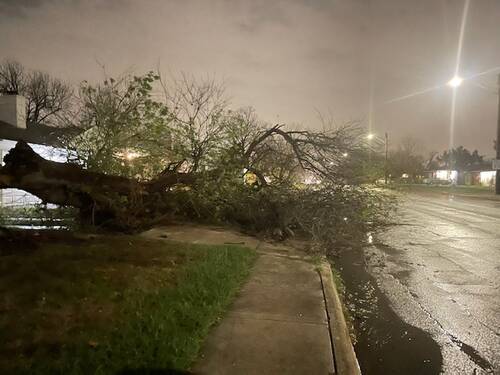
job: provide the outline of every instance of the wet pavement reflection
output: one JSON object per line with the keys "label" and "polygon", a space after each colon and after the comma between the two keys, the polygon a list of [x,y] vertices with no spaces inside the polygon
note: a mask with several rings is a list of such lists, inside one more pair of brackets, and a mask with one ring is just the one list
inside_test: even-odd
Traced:
{"label": "wet pavement reflection", "polygon": [[432,339],[431,335],[420,329],[407,324],[393,311],[387,298],[381,291],[377,285],[374,278],[369,274],[365,265],[364,252],[362,248],[346,250],[335,262],[344,279],[346,290],[345,301],[349,309],[356,334],[355,350],[363,374],[439,374],[442,366],[442,358],[439,345]]}
{"label": "wet pavement reflection", "polygon": [[450,199],[446,197],[411,195],[402,208],[398,224],[381,233],[370,235],[365,248],[345,250],[335,261],[346,283],[346,297],[358,338],[355,348],[364,374],[500,374],[500,202],[476,200]]}

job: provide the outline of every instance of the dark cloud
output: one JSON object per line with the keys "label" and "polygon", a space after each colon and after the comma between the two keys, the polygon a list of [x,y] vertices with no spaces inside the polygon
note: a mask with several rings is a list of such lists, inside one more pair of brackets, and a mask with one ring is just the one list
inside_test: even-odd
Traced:
{"label": "dark cloud", "polygon": [[0,0],[0,15],[4,17],[28,17],[31,12],[47,6],[59,5],[60,6],[71,6],[75,7],[84,2],[88,4],[93,4],[98,9],[104,9],[117,10],[128,5],[132,0],[107,0],[103,1],[97,0]]}
{"label": "dark cloud", "polygon": [[29,10],[37,8],[51,0],[0,0],[0,15],[4,16],[13,17],[22,17],[26,16],[26,15]]}
{"label": "dark cloud", "polygon": [[[379,133],[388,132],[394,144],[405,135],[414,135],[425,142],[427,149],[442,149],[448,146],[451,89],[444,87],[429,93],[394,102],[389,100],[446,82],[453,75],[463,0],[200,0],[57,0],[0,0],[0,45],[2,56],[16,58],[31,67],[43,69],[76,83],[83,79],[96,80],[102,75],[97,60],[105,65],[109,73],[118,74],[133,66],[139,71],[156,67],[160,60],[163,70],[212,75],[226,81],[234,106],[253,105],[264,119],[317,126],[316,109],[331,113],[337,121],[363,119]],[[496,122],[496,95],[478,86],[496,87],[495,72],[467,82],[459,90],[454,142],[491,154]],[[500,33],[500,2],[496,0],[471,1],[460,68],[463,75],[475,74],[500,64],[500,48],[497,40]]]}
{"label": "dark cloud", "polygon": [[226,5],[230,9],[242,15],[236,22],[236,24],[241,31],[247,33],[252,33],[260,31],[264,28],[271,26],[289,27],[293,24],[288,13],[288,8],[286,3],[282,1],[271,2],[258,0],[245,3],[238,1],[227,0]]}

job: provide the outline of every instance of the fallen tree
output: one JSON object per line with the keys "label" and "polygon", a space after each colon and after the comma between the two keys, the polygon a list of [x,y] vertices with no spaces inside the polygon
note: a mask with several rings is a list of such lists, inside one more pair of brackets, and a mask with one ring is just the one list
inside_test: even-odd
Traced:
{"label": "fallen tree", "polygon": [[0,168],[0,189],[9,188],[15,188],[24,190],[38,197],[45,203],[51,203],[64,206],[71,206],[79,209],[81,218],[84,223],[109,227],[115,229],[129,229],[140,226],[147,225],[162,212],[168,211],[168,193],[175,185],[191,184],[195,181],[194,174],[180,173],[174,168],[168,168],[154,179],[146,182],[141,182],[135,179],[88,171],[76,164],[55,162],[47,160],[40,156],[25,141],[19,141],[14,148],[10,150],[4,158],[5,165]]}
{"label": "fallen tree", "polygon": [[[165,215],[180,214],[185,216],[208,217],[225,205],[230,205],[225,193],[230,190],[244,195],[248,193],[254,194],[254,189],[289,188],[306,174],[311,173],[325,180],[341,180],[340,172],[343,160],[342,153],[356,146],[357,133],[355,129],[347,126],[327,132],[285,130],[281,124],[267,128],[262,128],[248,137],[245,145],[238,151],[230,144],[228,153],[222,150],[212,169],[201,171],[194,171],[188,167],[186,172],[179,172],[185,161],[172,162],[158,175],[148,180],[142,180],[92,171],[74,163],[63,163],[46,160],[35,152],[26,142],[21,141],[4,157],[5,165],[0,168],[0,188],[18,188],[39,197],[43,202],[78,208],[82,223],[118,230],[135,230],[150,226]],[[289,180],[275,178],[269,187],[265,176],[272,176],[277,169],[286,170]],[[257,180],[254,186],[243,186],[243,174],[248,172],[255,174]],[[221,196],[221,200],[216,202],[216,207],[201,212],[215,196]],[[244,201],[243,196],[234,196],[230,199]],[[272,223],[279,227],[280,223]]]}
{"label": "fallen tree", "polygon": [[[67,163],[49,161],[37,154],[27,143],[20,141],[4,158],[5,164],[0,170],[0,189],[17,188],[32,193],[44,202],[59,205],[73,217],[78,211],[81,224],[134,233],[165,221],[181,218],[199,222],[238,225],[243,231],[273,236],[276,240],[296,235],[310,240],[313,247],[328,251],[351,246],[388,221],[392,198],[371,185],[383,169],[375,162],[377,149],[367,143],[364,129],[356,122],[336,126],[335,121],[321,118],[323,128],[311,130],[279,124],[274,125],[260,121],[252,108],[229,109],[223,86],[210,79],[199,80],[184,74],[180,80],[164,81],[159,73],[149,72],[141,76],[125,75],[115,79],[107,76],[101,84],[81,83],[70,116],[65,116],[64,127],[76,130],[57,137],[57,144],[66,149]],[[158,84],[163,88],[164,98],[158,100]],[[11,236],[8,232],[1,230],[0,236]]]}
{"label": "fallen tree", "polygon": [[[211,81],[199,81],[186,77],[173,84],[173,91],[166,86],[158,74],[150,72],[142,76],[125,76],[116,80],[109,77],[102,84],[94,85],[83,83],[79,91],[79,113],[70,124],[79,130],[78,134],[60,138],[67,153],[69,163],[60,163],[47,160],[35,153],[27,143],[21,141],[4,157],[5,165],[0,168],[0,188],[18,188],[33,194],[46,203],[78,208],[81,223],[123,231],[137,231],[151,226],[165,218],[178,216],[208,222],[231,222],[251,231],[277,233],[279,237],[300,232],[325,242],[342,237],[347,238],[352,228],[363,231],[384,216],[377,193],[360,185],[367,181],[362,166],[370,159],[363,130],[356,122],[337,126],[331,121],[324,122],[321,130],[293,129],[282,124],[270,125],[259,120],[251,108],[228,110],[222,87]],[[152,89],[159,79],[165,91],[165,101],[156,101]]]}
{"label": "fallen tree", "polygon": [[[4,157],[5,165],[0,168],[0,188],[18,188],[38,196],[43,202],[79,208],[82,223],[120,231],[137,231],[153,225],[166,216],[179,216],[212,222],[228,222],[235,223],[252,232],[266,232],[280,239],[298,233],[315,240],[321,246],[336,244],[363,236],[388,218],[389,201],[380,191],[345,183],[340,172],[342,166],[336,163],[333,154],[320,153],[321,157],[315,157],[314,147],[322,146],[318,150],[339,153],[339,143],[327,142],[324,134],[320,143],[315,133],[286,131],[277,126],[257,133],[257,142],[250,141],[236,160],[242,163],[234,167],[233,162],[206,172],[180,172],[181,162],[171,163],[156,177],[146,181],[94,172],[75,164],[49,161],[34,152],[28,144],[21,141]],[[279,160],[272,137],[284,140],[297,164],[307,171],[323,177],[323,183],[308,185],[298,185],[294,182],[271,181],[268,185],[261,176],[263,183],[243,184],[242,169],[248,171],[263,169],[267,175],[265,159],[269,157]],[[342,129],[335,133],[339,138],[346,130]],[[292,168],[287,161],[283,168]]]}

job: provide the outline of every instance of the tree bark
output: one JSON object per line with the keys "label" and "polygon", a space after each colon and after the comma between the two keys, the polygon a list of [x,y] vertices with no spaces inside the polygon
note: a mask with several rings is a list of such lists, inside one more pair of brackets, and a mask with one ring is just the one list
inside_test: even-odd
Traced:
{"label": "tree bark", "polygon": [[169,193],[175,185],[192,185],[195,181],[194,175],[172,171],[166,171],[153,180],[144,182],[133,179],[88,171],[75,164],[54,162],[45,159],[39,155],[24,141],[19,141],[13,149],[8,152],[4,159],[5,165],[0,168],[0,189],[7,188],[17,188],[28,192],[38,197],[45,203],[51,203],[64,206],[71,206],[80,209],[82,220],[90,224],[99,225],[115,229],[129,230],[146,225],[154,220],[156,215],[168,206]]}

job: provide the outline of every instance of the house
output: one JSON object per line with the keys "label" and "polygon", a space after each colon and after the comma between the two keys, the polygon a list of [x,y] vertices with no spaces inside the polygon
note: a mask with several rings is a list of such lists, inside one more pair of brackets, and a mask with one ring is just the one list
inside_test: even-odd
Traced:
{"label": "house", "polygon": [[438,169],[434,169],[432,170],[428,170],[424,171],[424,177],[422,181],[426,184],[433,184],[442,185],[457,184],[458,178],[458,170]]}
{"label": "house", "polygon": [[[68,129],[58,128],[48,126],[41,124],[34,124],[26,122],[26,99],[22,96],[15,93],[8,92],[0,95],[0,160],[3,166],[3,157],[7,154],[10,149],[14,147],[17,141],[22,140],[28,142],[33,149],[44,158],[55,161],[66,161],[65,154],[60,140],[63,135],[68,133]],[[38,198],[24,191],[16,189],[0,189],[0,206],[19,206],[32,205],[41,202]]]}
{"label": "house", "polygon": [[426,171],[428,179],[431,183],[461,185],[478,185],[491,187],[495,185],[496,171],[492,169],[491,165],[483,164],[485,165],[474,166],[465,170],[449,170],[443,169],[430,171]]}
{"label": "house", "polygon": [[495,170],[483,170],[476,173],[480,174],[479,175],[479,185],[492,187],[495,186],[496,176],[497,171]]}

